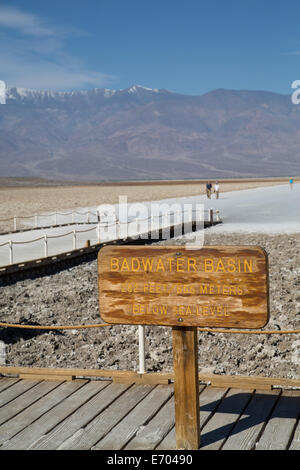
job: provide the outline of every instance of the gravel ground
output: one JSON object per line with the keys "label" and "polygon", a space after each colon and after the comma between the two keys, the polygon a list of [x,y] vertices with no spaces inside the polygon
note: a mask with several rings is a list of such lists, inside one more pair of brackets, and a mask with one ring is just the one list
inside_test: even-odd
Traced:
{"label": "gravel ground", "polygon": [[[138,370],[138,335],[136,326],[116,326],[93,329],[55,331],[27,330],[0,328],[0,341],[4,342],[6,355],[3,360],[3,343],[2,346],[2,363],[12,366],[94,368],[128,370]],[[48,276],[20,281],[13,285],[0,288],[0,303],[1,321],[13,323],[43,325],[80,325],[101,322],[98,307],[97,260]],[[295,334],[285,335],[252,335],[213,333],[199,333],[199,370],[217,374],[254,375],[290,378],[299,378],[300,362],[300,336]],[[300,328],[300,234],[288,235],[269,235],[249,234],[227,235],[209,233],[209,228],[205,233],[205,244],[216,245],[259,245],[265,248],[269,256],[270,282],[270,320],[265,329],[291,330]],[[172,369],[172,340],[171,327],[146,326],[146,366],[148,371],[168,371]],[[185,239],[178,239],[167,243],[183,244]]]}

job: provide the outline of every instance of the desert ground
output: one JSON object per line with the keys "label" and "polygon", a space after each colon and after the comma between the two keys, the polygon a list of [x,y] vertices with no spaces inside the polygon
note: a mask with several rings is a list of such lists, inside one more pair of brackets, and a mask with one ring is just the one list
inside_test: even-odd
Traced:
{"label": "desert ground", "polygon": [[[35,214],[42,214],[48,212],[71,209],[79,210],[82,207],[93,207],[102,204],[114,204],[118,202],[119,196],[127,196],[129,202],[137,202],[157,200],[168,198],[186,196],[192,196],[205,194],[205,181],[180,183],[173,182],[169,183],[160,182],[155,184],[150,182],[146,184],[133,182],[129,184],[69,185],[42,186],[37,183],[32,185],[16,186],[9,186],[3,182],[1,186],[1,178],[0,181],[0,219],[10,218],[16,216],[27,216]],[[251,180],[220,180],[220,192],[223,192],[255,188],[263,186],[271,186],[281,184],[288,184],[288,178],[283,179]]]}
{"label": "desert ground", "polygon": [[[138,366],[138,338],[137,327],[116,325],[94,329],[51,331],[0,328],[0,340],[5,343],[5,364],[15,366],[99,368],[104,369],[136,370]],[[96,259],[48,276],[20,281],[14,284],[0,288],[0,303],[1,321],[14,323],[44,325],[81,325],[101,322],[98,305],[97,264]],[[248,375],[299,378],[300,352],[300,340],[298,334],[251,335],[216,333],[199,333],[199,370],[219,374]],[[265,330],[292,330],[300,328],[300,297],[299,293],[300,277],[300,234],[281,235],[253,234],[217,234],[205,229],[205,245],[261,245],[269,254],[270,284],[270,320]],[[201,194],[205,191],[203,185],[180,185],[114,186],[102,188],[95,186],[89,187],[21,188],[4,188],[0,190],[2,207],[6,207],[7,215],[21,210],[36,211],[47,211],[56,208],[86,207],[105,202],[116,203],[119,194],[127,194],[130,201],[137,201]],[[170,328],[146,326],[146,366],[148,371],[172,370],[172,336]],[[278,184],[278,181],[239,183],[221,183],[221,190],[229,191],[269,184]],[[177,244],[186,244],[185,236],[171,242]]]}

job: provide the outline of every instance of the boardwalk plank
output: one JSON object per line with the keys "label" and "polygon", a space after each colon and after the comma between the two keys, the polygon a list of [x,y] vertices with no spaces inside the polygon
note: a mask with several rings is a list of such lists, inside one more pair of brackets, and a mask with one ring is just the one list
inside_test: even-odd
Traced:
{"label": "boardwalk plank", "polygon": [[174,397],[171,397],[167,402],[148,424],[138,430],[136,435],[129,443],[125,448],[125,450],[151,450],[155,448],[175,425],[175,416],[174,412],[175,406],[174,401]]}
{"label": "boardwalk plank", "polygon": [[300,421],[298,421],[297,427],[296,427],[294,435],[292,441],[290,445],[289,450],[300,450]]}
{"label": "boardwalk plank", "polygon": [[253,449],[260,433],[264,426],[265,421],[271,412],[273,407],[277,400],[280,392],[278,390],[274,391],[256,391],[248,405],[236,425],[233,429],[223,448],[225,450],[249,450]]}
{"label": "boardwalk plank", "polygon": [[5,389],[9,387],[15,383],[19,381],[19,379],[17,378],[13,378],[1,377],[0,380],[0,392],[1,392]]}
{"label": "boardwalk plank", "polygon": [[[173,385],[139,385],[114,383],[110,381],[92,381],[76,379],[72,382],[62,382],[22,380],[11,378],[0,378],[0,400],[4,403],[0,409],[0,449],[49,449],[108,449],[145,450],[149,449],[164,450],[176,449],[175,422]],[[293,390],[285,391],[280,395],[280,390],[264,391],[255,391],[200,386],[200,404],[201,450],[210,449],[238,450],[253,449],[262,450],[266,449],[275,450],[285,449],[300,450],[300,424],[299,420],[300,400],[299,391]]]}
{"label": "boardwalk plank", "polygon": [[0,424],[2,424],[7,420],[12,418],[49,392],[58,386],[57,384],[48,382],[37,382],[29,380],[23,380],[19,383],[24,386],[24,393],[19,394],[20,388],[18,390],[17,397],[5,405],[0,409]]}
{"label": "boardwalk plank", "polygon": [[[171,397],[167,402],[148,424],[140,429],[135,436],[129,443],[125,448],[125,450],[148,450],[155,449],[160,443],[167,435],[175,425],[175,416],[174,409],[175,411],[174,397]],[[199,385],[199,394],[206,387]],[[175,440],[175,433],[174,438]]]}
{"label": "boardwalk plank", "polygon": [[221,402],[216,412],[203,428],[201,436],[201,444],[200,446],[201,450],[216,450],[220,448],[232,429],[236,421],[251,398],[253,392],[242,389],[230,389],[228,393]]}
{"label": "boardwalk plank", "polygon": [[[39,383],[38,381],[31,381],[21,380],[19,381],[8,388],[7,388],[0,393],[0,406],[2,406],[8,403],[13,400],[17,397],[33,387]],[[2,421],[0,420],[0,422],[4,422]]]}
{"label": "boardwalk plank", "polygon": [[[220,402],[222,398],[226,393],[227,389],[215,387],[207,387],[203,390],[200,385],[200,429],[203,427]],[[174,426],[171,430],[161,442],[157,447],[157,450],[176,450],[176,431]]]}
{"label": "boardwalk plank", "polygon": [[116,384],[109,382],[108,387],[105,382],[95,381],[93,385],[97,387],[97,394],[90,399],[86,403],[81,406],[70,416],[53,429],[48,434],[43,436],[32,445],[29,449],[50,450],[55,450],[69,438],[75,434],[79,429],[85,426],[113,402],[117,398],[127,390],[131,386],[128,384]]}
{"label": "boardwalk plank", "polygon": [[82,384],[76,381],[65,383],[57,382],[48,382],[46,383],[51,391],[38,400],[14,417],[2,425],[0,429],[0,442],[5,443],[1,448],[2,449],[11,447],[9,439],[11,439],[21,431],[49,410],[58,403],[63,400],[77,389]]}
{"label": "boardwalk plank", "polygon": [[[152,391],[155,385],[134,385],[122,395],[94,419],[84,428],[80,428],[77,432],[57,448],[63,450],[71,449],[74,450],[88,450],[104,436],[115,426],[144,398]],[[121,383],[115,386],[124,387]]]}
{"label": "boardwalk plank", "polygon": [[[64,419],[75,411],[100,389],[99,385],[94,382],[87,382],[82,380],[78,380],[77,383],[78,388],[74,392],[48,411],[22,431],[9,442],[9,448],[13,448],[21,450],[29,448],[35,441],[52,429]],[[106,385],[103,383],[102,388]]]}
{"label": "boardwalk plank", "polygon": [[209,419],[219,405],[222,399],[227,393],[229,389],[216,387],[210,388],[212,387],[206,387],[200,395],[200,429],[202,430]]}
{"label": "boardwalk plank", "polygon": [[276,405],[260,439],[256,446],[256,450],[286,450],[289,444],[290,439],[298,418],[299,418],[300,406],[300,400],[299,393],[295,391],[284,391],[276,404]]}
{"label": "boardwalk plank", "polygon": [[151,418],[170,397],[173,393],[173,385],[159,385],[154,389],[138,405],[95,446],[94,449],[100,450],[108,449],[110,450],[115,449],[119,450],[123,448],[143,425]]}

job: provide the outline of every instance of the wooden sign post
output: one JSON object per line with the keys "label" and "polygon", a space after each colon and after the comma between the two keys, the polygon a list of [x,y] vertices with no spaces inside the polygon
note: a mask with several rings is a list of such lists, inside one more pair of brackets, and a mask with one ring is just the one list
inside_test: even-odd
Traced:
{"label": "wooden sign post", "polygon": [[174,374],[175,378],[174,383],[175,413],[176,439],[176,445],[177,449],[182,449],[191,450],[200,448],[200,419],[199,396],[198,363],[198,352],[197,327],[173,327],[173,354]]}
{"label": "wooden sign post", "polygon": [[173,354],[175,381],[174,386],[175,399],[176,443],[178,449],[199,449],[200,443],[197,327],[218,327],[261,328],[267,324],[269,316],[268,279],[268,265],[266,252],[262,248],[255,246],[209,246],[194,250],[176,246],[117,246],[107,245],[98,252],[99,303],[100,315],[105,322],[116,324],[160,325],[173,326]]}

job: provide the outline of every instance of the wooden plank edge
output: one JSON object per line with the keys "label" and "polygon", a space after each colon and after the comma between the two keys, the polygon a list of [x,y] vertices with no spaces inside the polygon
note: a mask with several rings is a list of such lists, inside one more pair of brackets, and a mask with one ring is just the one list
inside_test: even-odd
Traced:
{"label": "wooden plank edge", "polygon": [[[7,366],[0,366],[0,375],[18,375],[35,376],[40,375],[47,379],[52,376],[62,377],[63,376],[76,378],[77,377],[105,378],[124,383],[134,382],[139,383],[169,383],[174,381],[174,372],[157,372],[141,374],[134,371],[104,370],[93,369],[43,368]],[[300,379],[291,379],[271,377],[255,376],[221,375],[204,373],[199,372],[199,382],[203,382],[213,387],[254,389],[271,390],[278,387],[287,388],[293,387],[300,388]]]}
{"label": "wooden plank edge", "polygon": [[300,388],[300,379],[290,379],[273,377],[255,376],[245,376],[227,375],[223,375],[209,374],[199,373],[199,380],[207,383],[212,386],[219,387],[240,388],[247,389],[270,390],[276,388],[293,387]]}
{"label": "wooden plank edge", "polygon": [[171,379],[168,374],[148,373],[143,374],[131,373],[127,373],[129,374],[120,376],[116,375],[113,378],[113,382],[118,383],[127,384],[132,383],[144,385],[144,384],[161,385],[166,385],[170,383]]}
{"label": "wooden plank edge", "polygon": [[44,374],[34,374],[28,373],[30,374],[25,373],[25,374],[22,373],[18,375],[20,379],[24,379],[38,381],[42,380],[53,381],[71,381],[75,379],[75,376],[69,375],[64,375]]}
{"label": "wooden plank edge", "polygon": [[97,243],[88,247],[84,247],[73,250],[69,250],[63,253],[59,253],[55,255],[51,255],[46,257],[38,258],[33,260],[29,260],[18,263],[15,263],[11,265],[6,265],[0,266],[0,275],[3,276],[10,274],[15,274],[16,272],[25,271],[36,267],[47,266],[54,264],[65,261],[65,260],[78,257],[82,255],[92,254],[94,252],[99,250],[101,246],[101,243]]}
{"label": "wooden plank edge", "polygon": [[101,378],[107,378],[119,383],[130,383],[134,382],[138,383],[159,384],[169,384],[173,374],[171,373],[150,373],[142,374],[132,371],[106,370],[88,369],[50,368],[19,367],[11,366],[0,367],[0,374],[5,376],[12,375],[18,376],[21,378],[25,378],[41,377],[45,380],[51,380],[51,377],[66,377],[70,380],[80,377]]}

